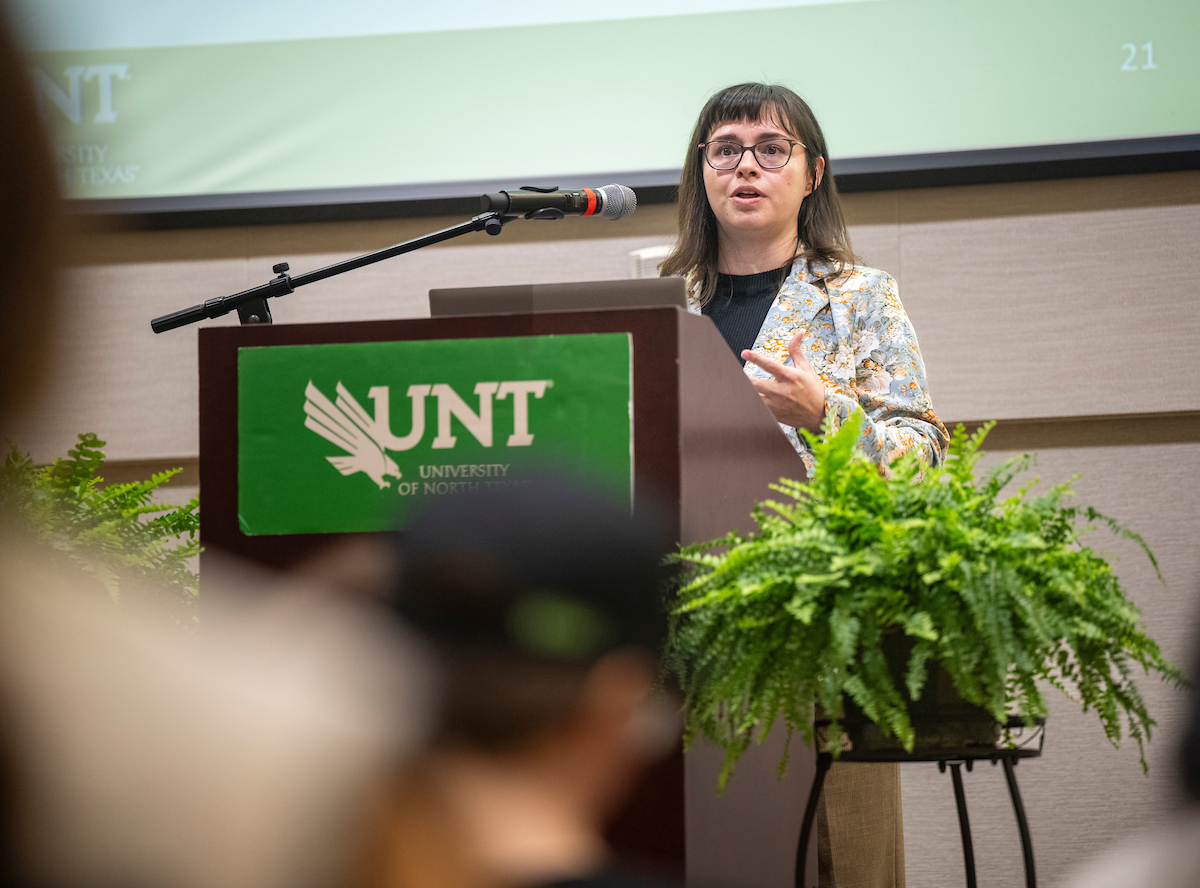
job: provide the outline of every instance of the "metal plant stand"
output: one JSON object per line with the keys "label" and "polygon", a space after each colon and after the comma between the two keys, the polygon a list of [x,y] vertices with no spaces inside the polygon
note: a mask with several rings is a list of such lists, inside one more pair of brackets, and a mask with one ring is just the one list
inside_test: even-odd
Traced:
{"label": "metal plant stand", "polygon": [[[956,749],[917,749],[910,753],[903,750],[882,749],[878,750],[843,751],[838,760],[844,762],[936,762],[942,774],[950,767],[962,840],[967,888],[977,888],[973,846],[961,769],[963,765],[971,772],[976,761],[990,761],[994,767],[999,762],[1003,767],[1019,830],[1023,854],[1026,888],[1037,888],[1031,837],[1014,770],[1019,759],[1040,757],[1044,738],[1044,719],[1037,719],[1032,732],[1019,720],[1011,720],[1005,727],[1012,735],[1017,745],[1010,747],[967,747]],[[809,842],[825,777],[834,760],[829,753],[818,753],[817,768],[807,802],[798,843],[795,870],[795,888],[804,888],[804,874]]]}

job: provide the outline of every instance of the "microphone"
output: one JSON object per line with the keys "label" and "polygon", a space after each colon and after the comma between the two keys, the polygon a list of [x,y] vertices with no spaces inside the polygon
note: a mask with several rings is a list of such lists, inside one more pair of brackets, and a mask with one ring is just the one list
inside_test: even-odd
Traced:
{"label": "microphone", "polygon": [[528,219],[563,219],[566,215],[599,216],[615,220],[631,215],[636,210],[636,195],[632,189],[618,184],[612,184],[596,189],[586,188],[570,190],[524,186],[517,190],[486,194],[480,199],[483,212],[496,212],[506,215],[523,215]]}

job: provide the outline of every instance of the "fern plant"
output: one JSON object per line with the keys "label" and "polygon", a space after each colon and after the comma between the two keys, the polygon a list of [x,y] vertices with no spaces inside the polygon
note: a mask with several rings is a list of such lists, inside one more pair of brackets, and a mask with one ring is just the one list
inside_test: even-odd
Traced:
{"label": "fern plant", "polygon": [[121,600],[123,588],[154,589],[168,595],[176,621],[188,624],[194,620],[199,577],[191,568],[193,557],[201,551],[197,537],[199,528],[198,497],[180,506],[152,502],[155,492],[181,470],[175,469],[153,474],[148,480],[114,484],[103,482],[104,442],[91,433],[79,434],[77,445],[50,465],[38,467],[9,441],[10,451],[0,467],[0,502],[5,502],[27,522],[33,532],[55,549],[61,551],[102,584],[114,601]]}
{"label": "fern plant", "polygon": [[[814,701],[829,714],[839,714],[844,698],[852,699],[886,736],[914,748],[907,699],[919,700],[933,662],[945,668],[961,696],[1003,722],[1013,713],[1029,722],[1047,712],[1041,682],[1052,684],[1096,714],[1114,747],[1126,732],[1143,752],[1154,723],[1132,678],[1135,666],[1180,685],[1184,677],[1141,628],[1139,609],[1127,598],[1109,563],[1079,541],[1097,523],[1138,544],[1159,570],[1142,538],[1092,509],[1069,506],[1070,481],[1032,498],[1026,486],[1002,501],[998,495],[1034,458],[1018,457],[976,479],[975,470],[990,423],[971,437],[959,425],[943,465],[929,468],[911,454],[891,464],[889,478],[856,449],[862,415],[858,414],[837,430],[809,438],[818,463],[808,485],[785,479],[772,487],[788,499],[764,502],[754,511],[759,533],[684,547],[678,557],[686,566],[674,606],[668,662],[683,683],[688,740],[701,733],[726,750],[722,786],[738,758],[778,720],[812,743]],[[898,688],[883,652],[884,637],[906,635],[911,650]],[[835,719],[828,733],[828,751],[839,753],[843,727]]]}

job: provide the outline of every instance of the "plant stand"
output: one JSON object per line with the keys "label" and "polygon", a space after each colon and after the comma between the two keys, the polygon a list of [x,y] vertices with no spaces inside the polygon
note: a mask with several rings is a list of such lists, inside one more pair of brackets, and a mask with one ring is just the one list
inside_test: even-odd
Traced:
{"label": "plant stand", "polygon": [[[1021,734],[1029,730],[1020,719],[1011,719],[1005,727],[1019,744],[1013,747],[967,747],[956,749],[917,749],[910,753],[903,750],[884,749],[872,750],[845,750],[840,754],[839,762],[937,762],[939,770],[944,774],[948,765],[951,772],[962,839],[967,888],[977,888],[975,862],[961,768],[965,764],[967,770],[972,771],[974,762],[984,760],[1002,763],[1020,834],[1027,888],[1037,888],[1031,838],[1015,774],[1015,766],[1020,759],[1040,757],[1044,738],[1044,719],[1039,719],[1028,737],[1022,738]],[[807,802],[798,844],[795,868],[795,888],[804,888],[804,874],[809,842],[825,777],[833,761],[831,753],[822,752],[817,755],[817,768]]]}

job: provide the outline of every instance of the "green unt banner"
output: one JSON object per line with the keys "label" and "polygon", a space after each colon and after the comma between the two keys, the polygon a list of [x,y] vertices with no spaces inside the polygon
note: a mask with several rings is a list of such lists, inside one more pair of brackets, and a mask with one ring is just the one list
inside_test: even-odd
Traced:
{"label": "green unt banner", "polygon": [[402,526],[430,497],[451,496],[496,486],[518,484],[536,468],[559,467],[578,471],[623,497],[632,497],[632,340],[627,333],[396,342],[349,343],[239,348],[238,356],[238,508],[241,530],[249,535],[376,531]]}

